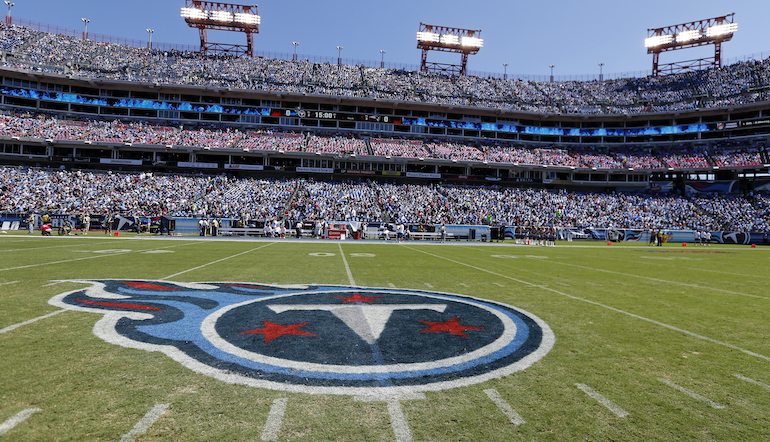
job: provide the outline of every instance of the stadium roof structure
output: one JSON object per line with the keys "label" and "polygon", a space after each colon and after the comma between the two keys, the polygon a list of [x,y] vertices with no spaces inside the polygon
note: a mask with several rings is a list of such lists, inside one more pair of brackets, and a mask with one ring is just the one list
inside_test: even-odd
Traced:
{"label": "stadium roof structure", "polygon": [[[253,57],[253,33],[259,33],[259,26],[262,18],[258,15],[258,5],[244,5],[196,0],[186,0],[186,6],[181,9],[181,15],[190,27],[198,28],[200,33],[201,52],[206,53],[212,52],[239,55],[245,54]],[[247,45],[208,42],[207,30],[218,30],[244,32],[247,38]]]}
{"label": "stadium roof structure", "polygon": [[[669,74],[680,72],[695,68],[721,67],[721,46],[722,42],[730,41],[737,30],[737,25],[734,21],[735,12],[727,15],[708,19],[652,29],[648,29],[648,36],[645,40],[645,45],[648,53],[653,55],[652,75]],[[706,45],[714,45],[715,49],[714,56],[691,60],[670,63],[659,65],[659,57],[662,52],[698,47]]]}
{"label": "stadium roof structure", "polygon": [[[420,22],[420,28],[417,33],[418,49],[422,49],[421,64],[421,72],[445,72],[465,76],[467,72],[467,66],[468,56],[477,53],[483,45],[483,40],[479,37],[482,30],[474,30],[430,25]],[[461,64],[457,65],[427,61],[427,54],[430,50],[459,53],[461,54]]]}

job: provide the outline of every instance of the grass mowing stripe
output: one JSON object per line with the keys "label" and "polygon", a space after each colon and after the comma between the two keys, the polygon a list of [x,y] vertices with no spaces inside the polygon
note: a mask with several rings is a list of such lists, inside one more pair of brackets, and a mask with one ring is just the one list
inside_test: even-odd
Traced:
{"label": "grass mowing stripe", "polygon": [[624,418],[628,416],[627,412],[590,387],[582,383],[578,383],[574,385],[576,385],[580,390],[584,392],[590,397],[594,399],[602,405],[611,411],[619,417]]}
{"label": "grass mowing stripe", "polygon": [[640,275],[636,275],[599,268],[595,268],[586,266],[555,261],[542,261],[554,264],[575,267],[593,271],[609,273],[624,276],[639,278],[653,281],[690,287],[705,290],[715,291],[760,299],[770,300],[770,297],[766,297],[738,292],[695,284],[667,280]]}
{"label": "grass mowing stripe", "polygon": [[286,408],[288,400],[287,398],[278,398],[274,400],[271,408],[263,431],[261,436],[261,440],[266,441],[278,441],[278,434],[282,425],[282,421]]}
{"label": "grass mowing stripe", "polygon": [[153,424],[159,418],[164,414],[170,405],[171,404],[157,404],[137,423],[131,431],[123,436],[120,440],[120,442],[133,442],[135,438],[144,434]]}
{"label": "grass mowing stripe", "polygon": [[568,294],[545,286],[532,283],[501,274],[485,269],[437,255],[406,246],[403,246],[411,250],[441,259],[460,265],[526,285],[531,287],[538,288],[575,300],[597,306],[638,319],[688,335],[699,339],[742,352],[751,356],[765,360],[770,362],[770,357],[750,351],[746,349],[683,329],[632,313],[594,301]]}
{"label": "grass mowing stripe", "polygon": [[169,279],[183,274],[192,271],[200,269],[207,266],[221,262],[226,260],[246,254],[277,243],[274,242],[258,247],[233,255],[217,260],[208,263],[180,272],[162,278],[158,281],[170,280]]}
{"label": "grass mowing stripe", "polygon": [[22,411],[0,424],[0,436],[2,436],[12,429],[17,425],[24,421],[36,412],[41,410],[38,408],[30,408]]}
{"label": "grass mowing stripe", "polygon": [[343,262],[351,285],[354,286],[356,285],[349,266],[342,249],[341,244],[338,244],[338,245]]}
{"label": "grass mowing stripe", "polygon": [[[73,262],[93,259],[110,257],[128,254],[129,253],[140,252],[144,252],[148,250],[141,250],[139,251],[131,250],[129,251],[123,251],[115,253],[105,254],[101,254],[94,256],[85,257],[59,261],[43,263],[33,264],[8,268],[1,268],[0,271],[16,270],[21,269],[43,266],[49,266],[55,264],[60,264]],[[154,249],[148,249],[151,250],[159,250],[168,248],[184,246],[192,244],[192,243],[188,244],[184,244],[169,246],[162,247]]]}
{"label": "grass mowing stripe", "polygon": [[707,404],[711,407],[715,409],[723,409],[727,407],[716,403],[705,397],[685,388],[663,378],[658,378],[658,382],[659,381],[685,394],[690,397]]}
{"label": "grass mowing stripe", "polygon": [[484,392],[497,406],[506,417],[508,417],[513,425],[521,425],[525,423],[524,419],[513,409],[507,401],[505,401],[496,389],[485,389]]}
{"label": "grass mowing stripe", "polygon": [[67,311],[65,310],[58,310],[51,313],[35,318],[16,324],[0,329],[0,334],[6,333],[15,329],[35,322],[55,315]]}
{"label": "grass mowing stripe", "polygon": [[760,382],[744,376],[740,374],[734,374],[735,377],[746,382],[748,382],[762,387],[770,390],[770,385]]}

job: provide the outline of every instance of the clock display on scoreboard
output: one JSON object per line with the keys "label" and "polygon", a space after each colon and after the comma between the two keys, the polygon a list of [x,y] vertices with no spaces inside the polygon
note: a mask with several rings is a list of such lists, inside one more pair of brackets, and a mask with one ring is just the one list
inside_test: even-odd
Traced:
{"label": "clock display on scoreboard", "polygon": [[282,111],[273,110],[273,116],[295,116],[301,118],[330,120],[353,121],[362,121],[380,123],[402,124],[402,118],[388,115],[374,115],[362,114],[342,113],[331,111],[301,110],[291,109],[287,109]]}

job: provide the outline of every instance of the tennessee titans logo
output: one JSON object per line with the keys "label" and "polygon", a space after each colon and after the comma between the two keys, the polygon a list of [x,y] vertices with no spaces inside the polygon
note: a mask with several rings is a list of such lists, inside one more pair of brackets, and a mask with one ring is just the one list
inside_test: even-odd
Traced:
{"label": "tennessee titans logo", "polygon": [[192,370],[227,382],[277,390],[318,394],[404,394],[465,386],[504,376],[529,367],[549,352],[555,337],[546,323],[531,314],[507,305],[466,296],[410,290],[333,286],[268,286],[243,283],[173,283],[161,281],[77,280],[89,287],[55,296],[48,303],[65,309],[98,313],[105,315],[94,327],[94,333],[105,341],[127,347],[162,352]]}

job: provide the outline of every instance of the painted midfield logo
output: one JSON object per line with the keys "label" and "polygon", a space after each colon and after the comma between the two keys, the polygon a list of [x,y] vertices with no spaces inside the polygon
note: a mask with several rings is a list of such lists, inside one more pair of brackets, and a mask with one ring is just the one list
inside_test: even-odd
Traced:
{"label": "painted midfield logo", "polygon": [[102,313],[103,317],[93,330],[103,340],[122,346],[162,352],[194,371],[228,382],[278,390],[323,394],[396,394],[439,390],[478,383],[525,369],[544,356],[553,347],[554,337],[549,327],[537,317],[507,305],[465,296],[409,290],[330,286],[277,287],[234,283],[173,283],[157,281],[81,281],[90,287],[55,296],[49,303],[65,309]]}

